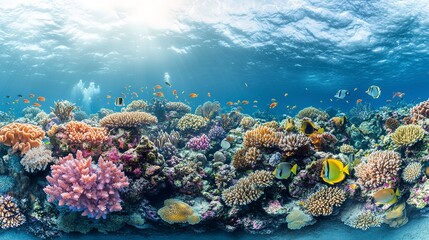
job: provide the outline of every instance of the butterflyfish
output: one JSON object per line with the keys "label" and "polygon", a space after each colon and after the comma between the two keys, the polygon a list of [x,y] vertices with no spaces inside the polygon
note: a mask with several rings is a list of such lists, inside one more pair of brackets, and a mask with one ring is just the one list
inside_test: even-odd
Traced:
{"label": "butterflyfish", "polygon": [[344,164],[340,161],[336,159],[326,159],[325,161],[324,159],[322,166],[321,177],[325,182],[330,184],[333,185],[340,182],[344,180],[346,174],[349,175],[349,172],[348,165],[344,166]]}
{"label": "butterflyfish", "polygon": [[297,169],[297,164],[294,164],[293,167],[290,163],[284,162],[282,162],[277,165],[273,172],[273,175],[278,179],[287,179],[291,176],[292,172],[295,176],[296,175]]}
{"label": "butterflyfish", "polygon": [[375,99],[379,98],[379,97],[381,93],[381,91],[379,87],[374,85],[373,85],[371,86],[370,86],[366,92],[369,95]]}
{"label": "butterflyfish", "polygon": [[301,123],[300,131],[307,135],[308,135],[312,134],[316,132],[319,133],[323,133],[324,131],[324,129],[317,126],[310,120],[308,119],[303,119]]}
{"label": "butterflyfish", "polygon": [[347,122],[347,119],[345,115],[341,116],[336,116],[332,118],[331,117],[331,122],[338,128],[343,128]]}
{"label": "butterflyfish", "polygon": [[287,131],[291,131],[295,128],[295,124],[293,118],[289,118],[286,120],[285,129]]}
{"label": "butterflyfish", "polygon": [[348,90],[340,89],[342,90],[338,90],[338,92],[333,96],[338,99],[343,99],[348,95],[350,94]]}
{"label": "butterflyfish", "polygon": [[399,197],[400,195],[399,191],[397,188],[395,192],[395,190],[391,188],[386,188],[388,189],[382,189],[377,191],[373,196],[374,199],[376,203],[376,205],[388,204],[390,205],[396,203],[398,195]]}
{"label": "butterflyfish", "polygon": [[115,101],[115,106],[119,106],[120,107],[124,106],[124,101],[122,97],[117,97]]}

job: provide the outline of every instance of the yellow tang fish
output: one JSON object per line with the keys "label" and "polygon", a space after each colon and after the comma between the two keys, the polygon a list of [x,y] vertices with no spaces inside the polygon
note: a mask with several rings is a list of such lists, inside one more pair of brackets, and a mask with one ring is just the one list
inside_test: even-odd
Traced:
{"label": "yellow tang fish", "polygon": [[336,183],[338,183],[344,180],[346,174],[350,175],[349,174],[348,165],[344,166],[344,165],[341,161],[334,159],[326,159],[323,163],[322,167],[321,176],[324,181],[332,185]]}
{"label": "yellow tang fish", "polygon": [[303,121],[302,119],[300,131],[307,135],[313,134],[314,132],[323,133],[324,131],[324,129],[316,126],[311,120],[305,119]]}
{"label": "yellow tang fish", "polygon": [[376,201],[376,205],[387,204],[392,204],[396,203],[398,195],[399,196],[400,196],[399,191],[397,188],[395,192],[395,190],[391,188],[386,188],[388,189],[382,189],[377,191],[373,196],[374,200]]}
{"label": "yellow tang fish", "polygon": [[290,163],[283,162],[278,164],[273,172],[273,175],[278,179],[288,179],[292,172],[295,176],[296,174],[297,168],[297,164],[296,164],[292,166],[291,165]]}
{"label": "yellow tang fish", "polygon": [[288,118],[285,125],[285,130],[287,131],[291,131],[295,128],[295,124],[293,118]]}

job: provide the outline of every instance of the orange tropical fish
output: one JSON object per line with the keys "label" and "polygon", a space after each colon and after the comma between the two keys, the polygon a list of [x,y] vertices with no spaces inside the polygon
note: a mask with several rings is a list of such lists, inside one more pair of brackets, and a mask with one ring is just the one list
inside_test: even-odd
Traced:
{"label": "orange tropical fish", "polygon": [[245,105],[249,104],[249,101],[245,100],[244,101],[243,99],[242,104]]}
{"label": "orange tropical fish", "polygon": [[277,102],[274,102],[270,104],[269,107],[271,109],[275,108],[278,104]]}
{"label": "orange tropical fish", "polygon": [[158,85],[157,86],[156,84],[155,89],[162,89],[162,86]]}
{"label": "orange tropical fish", "polygon": [[35,94],[29,94],[29,98],[34,98],[35,96]]}
{"label": "orange tropical fish", "polygon": [[395,97],[399,97],[401,99],[404,97],[405,93],[401,92],[396,92],[394,93],[392,98],[394,99]]}
{"label": "orange tropical fish", "polygon": [[362,99],[357,99],[356,102],[356,104],[358,104],[362,102]]}
{"label": "orange tropical fish", "polygon": [[198,97],[198,94],[194,93],[190,93],[189,96],[190,98],[194,98]]}
{"label": "orange tropical fish", "polygon": [[23,101],[24,103],[28,103],[31,102],[27,99],[24,99]]}
{"label": "orange tropical fish", "polygon": [[157,92],[153,94],[156,96],[159,97],[164,97],[164,96],[163,92]]}
{"label": "orange tropical fish", "polygon": [[173,95],[177,95],[177,90],[173,90],[172,93]]}
{"label": "orange tropical fish", "polygon": [[232,103],[234,102],[230,101],[226,103],[228,106],[232,106],[234,104]]}
{"label": "orange tropical fish", "polygon": [[40,95],[37,99],[38,101],[43,102],[45,101],[45,97],[41,96]]}
{"label": "orange tropical fish", "polygon": [[109,99],[111,98],[111,95],[106,95],[106,98]]}
{"label": "orange tropical fish", "polygon": [[33,106],[37,107],[41,107],[41,104],[40,104],[36,102],[36,103],[33,104]]}
{"label": "orange tropical fish", "polygon": [[209,92],[208,91],[207,95],[210,99],[211,96],[211,93]]}

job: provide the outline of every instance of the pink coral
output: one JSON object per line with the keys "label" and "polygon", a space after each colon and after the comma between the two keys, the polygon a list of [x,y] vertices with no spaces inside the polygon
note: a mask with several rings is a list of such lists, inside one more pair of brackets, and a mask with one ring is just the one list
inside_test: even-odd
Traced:
{"label": "pink coral", "polygon": [[412,116],[412,120],[413,122],[417,122],[419,120],[426,119],[424,118],[429,118],[429,100],[427,100],[422,102],[410,109],[410,112]]}
{"label": "pink coral", "polygon": [[210,139],[204,134],[199,137],[194,137],[189,140],[187,144],[187,147],[195,151],[202,150],[207,150],[210,146]]}
{"label": "pink coral", "polygon": [[44,188],[45,193],[50,195],[48,201],[52,202],[59,199],[59,206],[67,205],[72,210],[83,211],[82,216],[99,219],[101,217],[105,218],[109,212],[118,211],[122,209],[120,203],[121,201],[119,191],[129,185],[128,180],[122,171],[122,165],[118,166],[109,161],[105,161],[101,156],[98,161],[98,167],[91,162],[92,157],[84,158],[81,151],[77,151],[75,160],[72,154],[60,159],[59,164],[51,166],[52,174],[46,178],[50,185]]}

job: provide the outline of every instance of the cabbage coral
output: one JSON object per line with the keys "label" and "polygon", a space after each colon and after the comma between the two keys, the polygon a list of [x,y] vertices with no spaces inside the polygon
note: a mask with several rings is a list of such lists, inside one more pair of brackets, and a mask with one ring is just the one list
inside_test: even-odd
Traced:
{"label": "cabbage coral", "polygon": [[244,146],[249,147],[259,147],[272,148],[277,146],[279,142],[280,138],[281,135],[274,130],[274,129],[264,126],[260,126],[252,130],[247,131],[244,135]]}
{"label": "cabbage coral", "polygon": [[303,206],[311,215],[316,216],[328,216],[332,214],[334,207],[338,207],[342,205],[342,204],[346,199],[345,191],[339,188],[335,187],[326,187],[316,192],[309,197],[305,202]]}
{"label": "cabbage coral", "polygon": [[400,154],[396,152],[392,151],[375,151],[369,155],[366,162],[363,162],[356,166],[355,170],[355,174],[358,178],[358,183],[368,188],[374,189],[388,183],[394,184],[397,180],[399,176],[399,171],[401,167],[402,161]]}
{"label": "cabbage coral", "polygon": [[394,143],[398,146],[410,146],[419,141],[424,137],[425,132],[420,125],[403,125],[403,126],[399,126],[391,136],[392,139]]}
{"label": "cabbage coral", "polygon": [[199,223],[201,219],[200,218],[193,210],[189,205],[179,200],[173,199],[168,199],[164,201],[164,207],[158,210],[158,215],[160,216],[162,220],[168,222],[169,224],[180,223],[188,223],[192,225]]}
{"label": "cabbage coral", "polygon": [[227,206],[242,205],[246,205],[258,199],[262,196],[264,192],[264,188],[271,186],[273,182],[274,178],[273,173],[263,170],[259,170],[250,174],[246,177],[241,179],[233,186],[228,188],[222,192],[222,198]]}
{"label": "cabbage coral", "polygon": [[100,124],[102,127],[117,128],[132,128],[141,127],[147,125],[156,124],[158,121],[156,117],[148,113],[144,112],[123,112],[119,113],[115,113],[107,115],[107,116],[100,120]]}
{"label": "cabbage coral", "polygon": [[45,135],[44,131],[39,127],[30,124],[12,123],[5,126],[0,129],[0,142],[7,146],[11,146],[14,152],[21,151],[21,155],[25,154],[28,151],[32,148],[40,146]]}

